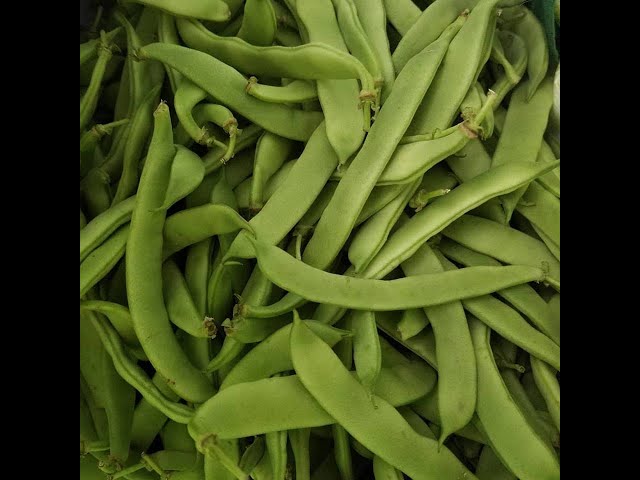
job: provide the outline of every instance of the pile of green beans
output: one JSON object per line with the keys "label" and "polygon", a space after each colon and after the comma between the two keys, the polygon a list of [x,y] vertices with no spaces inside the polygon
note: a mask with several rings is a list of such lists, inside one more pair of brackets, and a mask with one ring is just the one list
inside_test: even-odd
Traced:
{"label": "pile of green beans", "polygon": [[559,120],[554,78],[560,67],[545,30],[528,5],[518,0],[128,0],[99,5],[92,26],[80,35],[80,479],[179,480],[556,480],[560,478],[560,199]]}

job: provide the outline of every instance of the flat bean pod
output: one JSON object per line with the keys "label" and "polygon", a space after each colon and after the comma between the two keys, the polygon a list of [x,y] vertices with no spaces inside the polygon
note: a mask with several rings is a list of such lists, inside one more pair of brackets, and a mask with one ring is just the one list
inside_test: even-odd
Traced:
{"label": "flat bean pod", "polygon": [[92,251],[80,264],[80,296],[81,298],[95,285],[108,274],[124,254],[129,234],[129,225],[121,227],[97,248]]}
{"label": "flat bean pod", "polygon": [[471,479],[476,478],[447,448],[438,449],[437,442],[416,433],[398,412],[382,398],[370,395],[367,391],[344,367],[330,348],[298,320],[294,320],[291,339],[291,351],[293,363],[303,385],[324,408],[353,436],[368,449],[392,465],[416,480],[433,478],[462,477]]}
{"label": "flat bean pod", "polygon": [[249,82],[246,88],[246,92],[250,95],[263,101],[271,103],[302,103],[317,99],[318,97],[317,89],[313,84],[308,81],[302,80],[296,80],[283,87],[260,84],[255,77],[250,77]]}
{"label": "flat bean pod", "polygon": [[200,22],[184,19],[177,19],[176,22],[181,36],[186,45],[211,55],[244,73],[259,76],[278,76],[288,78],[311,80],[334,78],[335,79],[360,79],[362,90],[373,89],[373,77],[359,61],[345,52],[323,43],[315,42],[306,43],[297,47],[283,47],[279,46],[261,47],[254,46],[236,37],[220,37],[207,30]]}
{"label": "flat bean pod", "polygon": [[389,21],[398,32],[403,36],[407,34],[411,28],[421,16],[421,9],[413,3],[412,0],[383,0],[385,11]]}
{"label": "flat bean pod", "polygon": [[477,319],[470,319],[470,328],[476,354],[478,369],[478,393],[477,412],[485,433],[493,448],[508,468],[520,479],[558,479],[560,475],[558,460],[554,451],[537,434],[509,395],[494,360],[490,344],[490,329]]}
{"label": "flat bean pod", "polygon": [[274,39],[277,28],[277,23],[275,11],[271,0],[245,0],[244,11],[240,28],[236,36],[246,41],[251,44],[261,46],[267,46],[272,44]]}
{"label": "flat bean pod", "polygon": [[153,58],[179,71],[183,76],[196,84],[217,100],[225,104],[248,119],[266,129],[282,136],[296,140],[306,141],[322,120],[322,114],[317,112],[308,112],[297,110],[281,105],[262,102],[247,95],[244,91],[246,81],[240,73],[231,67],[205,53],[180,46],[158,43],[145,46],[137,52],[141,58]]}

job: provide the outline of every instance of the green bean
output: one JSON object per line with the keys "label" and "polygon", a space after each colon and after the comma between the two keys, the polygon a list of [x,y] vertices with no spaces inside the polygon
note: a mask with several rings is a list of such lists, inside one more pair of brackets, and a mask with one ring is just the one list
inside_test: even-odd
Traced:
{"label": "green bean", "polygon": [[[412,0],[383,0],[385,11],[389,21],[402,36],[407,35],[413,25],[417,22],[421,15],[420,8],[415,5]],[[431,42],[427,42],[423,47],[429,44]],[[460,13],[457,11],[456,15]]]}
{"label": "green bean", "polygon": [[[229,139],[225,154],[221,157],[220,161],[225,163],[233,157],[239,131],[237,127],[238,123],[232,112],[224,106],[210,103],[204,103],[196,106],[193,111],[194,117],[198,119],[199,123],[206,122],[211,122],[220,127],[229,135]],[[218,143],[219,141],[213,136],[206,142]]]}
{"label": "green bean", "polygon": [[212,320],[201,315],[188,289],[185,278],[179,268],[173,260],[169,259],[162,264],[163,295],[169,320],[175,325],[191,335],[196,337],[209,338],[215,336],[216,328]]}
{"label": "green bean", "polygon": [[372,2],[364,0],[353,0],[353,5],[355,6],[359,20],[367,38],[370,43],[379,67],[383,82],[382,89],[382,103],[386,100],[390,92],[395,79],[395,72],[391,57],[389,42],[386,33],[386,25],[387,21],[384,4],[383,0],[375,0]]}
{"label": "green bean", "polygon": [[114,128],[127,124],[130,121],[126,118],[106,124],[97,124],[82,134],[80,138],[80,176],[84,177],[91,169],[96,167],[95,152],[99,142],[105,135],[111,135]]}
{"label": "green bean", "polygon": [[[528,285],[524,284],[496,292],[522,313],[539,329],[559,345],[560,339],[560,331],[559,324],[553,317],[552,311],[549,307],[533,288]],[[442,239],[438,245],[438,250],[450,259],[466,267],[483,265],[490,266],[496,266],[501,264],[497,260],[464,247],[448,239]]]}
{"label": "green bean", "polygon": [[410,257],[424,242],[437,233],[441,231],[466,212],[480,205],[490,198],[512,191],[522,185],[528,184],[531,180],[553,168],[554,164],[549,164],[545,166],[537,166],[522,162],[511,162],[511,163],[494,168],[457,187],[445,196],[441,197],[416,214],[404,225],[399,228],[389,238],[387,242],[365,270],[360,275],[365,278],[379,278],[389,273],[400,263]]}
{"label": "green bean", "polygon": [[80,130],[81,134],[93,115],[97,105],[101,83],[108,63],[111,59],[113,54],[113,49],[116,48],[111,42],[104,31],[101,31],[101,36],[98,48],[98,58],[92,72],[90,82],[87,90],[80,101]]}
{"label": "green bean", "polygon": [[129,226],[127,225],[121,227],[99,246],[90,253],[87,256],[80,264],[80,297],[83,297],[88,291],[108,274],[124,254],[129,234]]}
{"label": "green bean", "polygon": [[293,149],[293,142],[287,139],[265,131],[258,141],[256,149],[253,172],[253,179],[251,183],[251,188],[249,206],[250,210],[256,212],[260,210],[264,203],[263,195],[265,186],[268,181],[283,164]]}
{"label": "green bean", "polygon": [[[239,383],[248,382],[270,377],[271,375],[293,369],[289,353],[289,339],[291,328],[289,324],[276,331],[257,345],[241,359],[227,375],[220,386],[221,391],[230,386]],[[305,320],[305,323],[325,341],[332,347],[341,340],[352,334],[347,331],[333,328],[311,320]]]}
{"label": "green bean", "polygon": [[298,31],[298,26],[297,21],[293,13],[286,7],[281,4],[275,0],[269,0],[274,10],[276,17],[277,22],[279,27],[287,27],[294,30]]}
{"label": "green bean", "polygon": [[429,324],[429,320],[422,309],[407,309],[402,312],[402,316],[397,325],[397,333],[403,341],[405,341],[419,334]]}
{"label": "green bean", "polygon": [[404,478],[401,472],[388,463],[378,456],[373,456],[373,471],[375,480],[403,480]]}
{"label": "green bean", "polygon": [[[454,173],[442,164],[438,164],[428,170],[423,176],[417,192],[410,200],[408,206],[418,212],[424,208],[429,202],[439,197],[448,193],[459,184],[459,180]],[[401,225],[397,224],[398,229]]]}
{"label": "green bean", "polygon": [[[477,393],[475,357],[464,310],[461,302],[452,302],[424,309],[431,323],[435,337],[436,347],[436,356],[439,374],[438,406],[442,429],[439,443],[442,447],[447,437],[469,423],[474,413]],[[401,264],[404,272],[407,276],[443,272],[445,268],[428,244],[424,244],[413,256]]]}
{"label": "green bean", "polygon": [[[468,16],[468,20],[450,44],[441,68],[433,80],[433,87],[425,95],[407,132],[411,135],[429,133],[445,129],[450,126],[458,112],[459,107],[471,86],[477,79],[477,74],[483,63],[484,45],[486,37],[492,38],[497,16],[496,11],[496,5],[501,0],[480,0],[477,5]],[[402,70],[408,67],[405,65]]]}
{"label": "green bean", "polygon": [[[313,398],[301,383],[296,375],[291,375],[235,384],[219,392],[201,406],[189,425],[189,430],[196,443],[213,433],[220,439],[230,439],[262,434],[268,432],[331,425],[337,422]],[[373,392],[376,403],[383,399],[395,406],[406,405],[419,399],[431,391],[436,381],[435,371],[423,362],[411,362],[390,368],[382,368]],[[239,412],[252,412],[252,422],[247,422]],[[359,382],[353,371],[354,382]]]}
{"label": "green bean", "polygon": [[91,316],[91,321],[98,333],[106,351],[111,357],[117,371],[124,380],[136,389],[151,404],[171,419],[180,423],[187,423],[193,414],[193,410],[183,405],[167,399],[149,379],[144,372],[128,355],[117,333],[107,320],[96,316],[89,312]]}
{"label": "green bean", "polygon": [[[543,243],[519,231],[496,222],[467,214],[460,218],[442,231],[443,235],[466,247],[494,258],[504,263],[531,265],[543,265],[547,272],[546,281],[559,291],[560,277],[560,264]],[[469,182],[462,185],[468,185],[473,182]],[[489,172],[497,170],[492,168]]]}
{"label": "green bean", "polygon": [[[362,106],[357,100],[359,90],[357,82],[352,79],[337,80],[329,79],[318,79],[317,84],[318,97],[326,120],[326,128],[329,141],[339,159],[339,165],[344,164],[349,157],[358,150],[364,139],[365,131],[369,131],[370,119],[370,105],[375,94],[372,90],[360,93],[360,97],[363,101]],[[331,0],[301,0],[296,2],[296,10],[311,42],[324,43],[344,53],[348,51],[337,20]]]}
{"label": "green bean", "polygon": [[[509,91],[518,84],[525,72],[527,67],[528,53],[525,43],[520,36],[508,31],[498,31],[498,35],[505,50],[506,61],[510,62],[512,73],[510,77],[504,70],[495,72],[496,81],[491,88],[496,94],[498,98],[498,104],[501,103]],[[514,83],[515,78],[510,78],[514,75],[520,78]]]}
{"label": "green bean", "polygon": [[[381,110],[363,146],[351,164],[319,221],[303,255],[303,260],[310,265],[320,268],[326,268],[335,257],[346,241],[354,226],[356,220],[374,186],[410,122],[414,112],[430,84],[451,40],[464,21],[464,16],[448,29],[437,42],[412,59],[404,75],[399,75],[396,80],[394,89],[387,100],[386,108]],[[401,104],[402,108],[394,107]],[[418,83],[415,78],[421,78]]]}
{"label": "green bean", "polygon": [[[536,181],[551,193],[558,198],[560,198],[560,189],[559,166],[557,169],[545,175]],[[536,160],[538,162],[547,162],[555,160],[555,156],[547,142],[543,140],[541,147]]]}
{"label": "green bean", "polygon": [[209,262],[213,246],[213,239],[210,238],[194,244],[188,249],[184,273],[185,282],[193,300],[196,309],[201,318],[205,317],[207,297],[207,285],[209,274]]}
{"label": "green bean", "polygon": [[414,430],[421,435],[431,439],[436,440],[437,438],[432,431],[425,421],[408,406],[398,408],[398,411]]}
{"label": "green bean", "polygon": [[[102,38],[96,38],[85,42],[80,44],[80,65],[81,67],[85,64],[96,58],[98,56],[100,44],[101,44]],[[115,41],[117,37],[120,33],[122,31],[122,27],[119,26],[108,32],[106,32],[105,36],[107,41],[111,42]]]}
{"label": "green bean", "polygon": [[348,251],[349,260],[354,265],[356,273],[365,269],[369,263],[381,249],[389,235],[392,228],[408,203],[411,198],[419,187],[419,183],[415,181],[406,186],[398,196],[364,223],[352,238]]}
{"label": "green bean", "polygon": [[246,0],[244,8],[244,14],[241,26],[237,34],[238,37],[253,45],[262,46],[267,46],[272,44],[275,37],[275,33],[277,29],[276,13],[270,0]]}
{"label": "green bean", "polygon": [[[552,78],[547,78],[540,86],[536,93],[530,100],[526,100],[526,94],[529,83],[523,82],[513,92],[504,125],[493,158],[492,167],[515,161],[535,162],[539,151],[553,98],[553,85]],[[515,191],[500,198],[500,202],[504,211],[504,218],[500,220],[507,225],[510,220],[511,216],[526,188],[522,187]]]}
{"label": "green bean", "polygon": [[330,200],[337,187],[337,182],[329,182],[324,188],[314,202],[296,225],[293,231],[294,236],[308,237],[313,231],[314,227]]}
{"label": "green bean", "polygon": [[[221,173],[213,186],[209,200],[212,203],[225,204],[237,211],[239,207],[235,194],[227,180],[228,169],[226,167]],[[237,265],[225,272],[231,284],[231,289],[233,293],[240,294],[244,288],[251,274],[251,265],[246,263],[242,266]],[[226,255],[237,236],[238,232],[232,232],[232,233],[220,235],[218,237],[220,248],[218,255],[222,258]],[[213,272],[215,266],[212,265],[210,270]]]}
{"label": "green bean", "polygon": [[547,44],[544,30],[538,19],[529,9],[521,5],[504,12],[511,15],[505,15],[506,27],[522,38],[525,42],[528,53],[527,68],[529,80],[527,87],[527,92],[526,99],[530,100],[536,92],[547,73],[549,60]]}
{"label": "green bean", "polygon": [[275,41],[277,45],[287,47],[298,47],[303,45],[302,39],[297,31],[286,28],[278,28],[275,35]]}
{"label": "green bean", "polygon": [[555,452],[537,434],[509,395],[494,361],[489,341],[491,330],[478,320],[471,317],[469,324],[476,354],[478,370],[478,391],[477,412],[485,433],[496,453],[510,471],[523,480],[544,478],[555,479],[559,478],[559,466]]}
{"label": "green bean", "polygon": [[[262,202],[260,202],[261,206],[270,199],[272,195],[276,192],[278,188],[286,183],[288,176],[297,160],[290,160],[282,165],[269,179],[263,187],[255,187],[262,190],[261,194]],[[239,210],[248,210],[250,216],[255,210],[256,214],[262,207],[253,210],[251,207],[251,198],[254,180],[252,176],[242,182],[234,191],[236,198]]]}
{"label": "green bean", "polygon": [[[180,39],[178,35],[174,17],[166,12],[161,12],[158,21],[158,28],[157,32],[159,41],[163,43],[168,43],[177,45],[180,44]],[[180,73],[169,67],[165,66],[167,76],[169,80],[172,92],[175,94],[182,79]]]}
{"label": "green bean", "polygon": [[157,85],[148,92],[141,101],[133,116],[129,127],[130,131],[124,147],[122,173],[112,203],[114,205],[121,202],[135,193],[138,182],[138,164],[141,154],[152,128],[152,116],[154,107],[158,102],[161,85]]}
{"label": "green bean", "polygon": [[[457,477],[474,478],[475,476],[464,467],[446,447],[439,451],[437,442],[417,434],[396,410],[383,399],[375,396],[371,399],[370,395],[344,367],[329,347],[298,320],[294,320],[294,325],[291,336],[291,355],[296,372],[300,377],[301,382],[311,394],[348,432],[373,453],[415,479]],[[327,382],[327,378],[331,378],[331,382]]]}
{"label": "green bean", "polygon": [[555,373],[549,365],[533,356],[530,357],[533,376],[536,384],[545,401],[549,412],[556,428],[560,431],[560,386]]}
{"label": "green bean", "polygon": [[380,341],[378,336],[375,317],[375,313],[371,311],[361,310],[356,310],[350,315],[348,324],[353,332],[353,361],[355,365],[357,375],[360,381],[365,388],[371,391],[374,389],[376,383],[382,367],[382,359]]}
{"label": "green bean", "polygon": [[[461,300],[464,308],[502,336],[529,353],[547,361],[559,370],[560,366],[560,347],[548,337],[535,329],[513,309],[499,300],[489,295]],[[439,256],[446,270],[450,271],[457,267],[440,255]]]}
{"label": "green bean", "polygon": [[110,456],[117,462],[121,464],[128,459],[131,436],[131,427],[135,401],[135,390],[118,374],[108,353],[102,350],[102,378],[104,389],[104,399],[109,431],[109,446]]}
{"label": "green bean", "polygon": [[[80,257],[81,261],[115,231],[121,226],[129,222],[136,203],[137,194],[110,208],[92,220],[80,233]],[[202,163],[197,156],[183,149],[179,149],[171,166],[171,172],[164,202],[167,208],[193,191],[202,182],[203,172]]]}
{"label": "green bean", "polygon": [[265,437],[261,436],[257,436],[244,452],[239,462],[239,467],[246,473],[250,475],[261,460],[265,452]]}
{"label": "green bean", "polygon": [[110,177],[99,169],[93,169],[80,181],[80,194],[84,202],[84,206],[88,216],[92,219],[99,215],[108,209],[112,199],[112,195],[109,186]]}
{"label": "green bean", "polygon": [[247,318],[240,316],[235,316],[232,320],[226,319],[222,324],[228,337],[245,344],[260,342],[266,338],[277,330],[291,322],[291,317],[288,313],[273,318],[269,318],[269,322],[261,319]]}
{"label": "green bean", "polygon": [[306,80],[329,79],[359,79],[363,91],[373,90],[373,77],[359,61],[347,53],[324,43],[316,42],[306,43],[297,47],[282,47],[278,46],[262,47],[254,46],[236,37],[220,37],[207,30],[200,22],[177,18],[176,23],[181,36],[187,46],[205,52],[244,73],[268,77],[276,76]]}
{"label": "green bean", "polygon": [[[167,421],[167,416],[143,397],[138,403],[134,411],[131,430],[131,445],[141,451],[146,451],[150,446]],[[179,399],[168,386],[166,380],[160,374],[156,373],[151,380],[153,384],[168,401],[177,402]]]}
{"label": "green bean", "polygon": [[[477,81],[471,85],[466,95],[463,99],[459,107],[462,118],[468,121],[473,121],[480,111],[485,113],[483,120],[475,123],[479,124],[479,133],[482,138],[488,138],[492,136],[494,128],[494,121],[493,108],[486,109],[483,111],[482,107],[488,102],[488,96],[484,92],[484,88],[480,82]],[[492,101],[492,106],[497,104]]]}
{"label": "green bean", "polygon": [[[311,301],[357,309],[380,310],[393,310],[437,305],[464,298],[469,298],[530,281],[539,281],[544,279],[544,272],[538,268],[525,266],[499,267],[472,267],[455,272],[445,272],[438,274],[430,274],[392,280],[373,280],[333,274],[316,269],[297,260],[278,248],[259,241],[254,241],[255,253],[262,272],[274,283],[284,289]],[[480,285],[477,280],[481,277],[485,280]],[[444,284],[450,281],[454,285]]]}
{"label": "green bean", "polygon": [[369,196],[356,220],[355,226],[359,226],[370,218],[382,209],[397,197],[405,189],[405,185],[401,184],[391,184],[374,188]]}
{"label": "green bean", "polygon": [[350,0],[332,0],[332,1],[339,27],[346,45],[351,54],[361,61],[372,75],[379,90],[381,90],[383,83],[381,68],[377,56],[369,42],[369,40],[358,16],[355,4]]}
{"label": "green bean", "polygon": [[271,103],[302,103],[317,99],[318,95],[316,87],[308,81],[302,80],[296,80],[283,87],[260,84],[255,76],[250,78],[245,91],[250,95],[263,101]]}
{"label": "green bean", "polygon": [[337,423],[332,426],[332,431],[334,443],[334,456],[341,480],[353,480],[354,478],[349,437],[349,435],[343,427]]}
{"label": "green bean", "polygon": [[131,315],[136,333],[146,354],[154,367],[169,380],[171,387],[182,397],[193,402],[201,402],[213,393],[212,387],[203,373],[195,369],[181,349],[173,333],[164,304],[161,279],[163,244],[162,230],[164,226],[166,214],[165,202],[173,158],[177,154],[173,143],[170,117],[167,105],[162,102],[154,113],[154,129],[147,159],[142,173],[135,206],[131,220],[131,229],[127,243],[126,268],[127,293]]}
{"label": "green bean", "polygon": [[273,480],[285,480],[285,476],[287,463],[287,431],[276,431],[274,432],[267,432],[265,435],[265,441],[272,468]]}
{"label": "green bean", "polygon": [[240,229],[245,229],[252,233],[252,227],[237,212],[227,205],[219,204],[208,204],[178,212],[168,218],[164,225],[164,232],[163,255],[166,259],[174,253],[214,235],[224,234],[236,231]]}
{"label": "green bean", "polygon": [[476,474],[480,480],[517,480],[515,475],[506,468],[493,450],[489,445],[485,445],[480,455],[476,469]]}
{"label": "green bean", "polygon": [[308,140],[314,130],[322,120],[322,113],[300,111],[281,105],[262,102],[243,93],[247,82],[238,71],[205,53],[180,46],[158,43],[145,46],[137,52],[141,59],[153,58],[175,69],[188,79],[203,89],[210,95],[253,122],[272,132],[291,139],[304,141]]}
{"label": "green bean", "polygon": [[547,190],[536,182],[532,182],[524,193],[521,200],[516,207],[517,211],[530,221],[533,226],[549,249],[553,252],[557,252],[556,258],[559,259],[560,241],[560,231],[559,227],[560,219],[560,200]]}
{"label": "green bean", "polygon": [[310,447],[309,448],[310,429],[308,428],[288,430],[289,439],[295,462],[295,476],[296,480],[310,480],[311,470]]}
{"label": "green bean", "polygon": [[86,309],[87,310],[101,313],[107,317],[120,336],[127,345],[133,347],[139,347],[139,342],[136,336],[128,309],[125,307],[116,303],[99,300],[80,300],[80,310]]}
{"label": "green bean", "polygon": [[482,143],[479,139],[470,139],[455,155],[451,156],[446,159],[447,164],[451,169],[455,175],[459,178],[461,182],[466,182],[485,172],[491,168],[491,158],[486,151]]}
{"label": "green bean", "polygon": [[226,2],[221,0],[190,0],[177,3],[170,0],[135,0],[135,2],[150,6],[158,9],[169,14],[181,17],[197,18],[214,22],[223,22],[230,19],[232,12]]}

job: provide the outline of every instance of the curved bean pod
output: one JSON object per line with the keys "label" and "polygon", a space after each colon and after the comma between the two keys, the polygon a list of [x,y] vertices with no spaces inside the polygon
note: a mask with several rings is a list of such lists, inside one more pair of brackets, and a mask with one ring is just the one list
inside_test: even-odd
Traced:
{"label": "curved bean pod", "polygon": [[311,80],[332,78],[337,79],[359,79],[363,90],[372,90],[374,81],[371,75],[359,61],[347,53],[323,43],[316,42],[306,43],[297,47],[282,47],[278,46],[262,47],[254,46],[236,37],[222,37],[214,34],[205,28],[200,22],[177,18],[176,23],[183,41],[190,47],[207,53],[242,72],[259,76],[278,76],[288,78]]}
{"label": "curved bean pod", "polygon": [[90,82],[86,91],[80,101],[80,132],[82,132],[90,120],[97,106],[100,88],[105,72],[107,66],[113,55],[112,49],[114,48],[113,44],[110,42],[105,32],[102,30],[100,41],[98,47],[98,58],[92,72]]}
{"label": "curved bean pod", "polygon": [[[256,255],[261,271],[276,285],[307,300],[361,310],[395,310],[436,305],[462,299],[490,293],[503,288],[531,281],[540,281],[544,279],[544,272],[539,268],[524,266],[498,267],[471,267],[455,272],[445,272],[437,274],[429,274],[393,280],[375,280],[332,274],[312,267],[296,259],[277,247],[258,241],[254,241]],[[484,281],[478,282],[479,277]]]}
{"label": "curved bean pod", "polygon": [[232,232],[243,229],[253,233],[253,228],[239,213],[229,206],[221,204],[208,204],[183,210],[167,218],[163,232],[164,241],[163,246],[163,257],[166,258],[188,246],[199,242],[213,236]]}
{"label": "curved bean pod", "polygon": [[476,354],[478,370],[478,390],[477,413],[485,434],[498,455],[509,469],[519,478],[524,480],[533,479],[558,479],[560,475],[558,460],[554,451],[542,440],[531,426],[508,393],[494,360],[489,340],[491,330],[477,319],[470,318],[469,324]]}
{"label": "curved bean pod", "polygon": [[185,405],[168,400],[152,382],[134,360],[130,358],[116,331],[107,320],[94,315],[91,320],[98,333],[106,351],[110,355],[116,369],[122,378],[139,392],[152,405],[163,413],[169,418],[179,423],[188,423],[195,411]]}
{"label": "curved bean pod", "polygon": [[166,104],[161,103],[154,113],[154,129],[148,154],[142,174],[138,190],[136,204],[132,215],[130,233],[127,243],[126,268],[126,283],[129,306],[135,330],[141,344],[151,363],[169,382],[173,390],[184,398],[195,403],[200,403],[213,394],[213,388],[206,376],[192,365],[180,347],[172,330],[164,304],[161,280],[162,276],[163,230],[166,214],[164,204],[171,171],[171,167],[176,151],[173,143],[170,114]]}
{"label": "curved bean pod", "polygon": [[[347,371],[330,348],[298,320],[294,320],[294,325],[291,336],[291,353],[294,366],[302,384],[325,409],[353,436],[369,450],[416,480],[434,478],[460,477],[475,479],[474,475],[464,467],[448,449],[443,448],[438,451],[438,443],[415,432],[398,412],[383,399],[375,396],[372,398],[365,388]],[[331,382],[327,382],[327,372],[331,372]]]}
{"label": "curved bean pod", "polygon": [[209,55],[199,51],[180,46],[158,43],[145,46],[137,52],[141,59],[152,58],[170,66],[200,87],[213,97],[248,119],[266,129],[282,136],[296,140],[306,141],[321,122],[323,117],[321,113],[297,110],[281,105],[262,102],[245,94],[246,80],[238,71]]}
{"label": "curved bean pod", "polygon": [[[174,17],[166,12],[160,12],[158,20],[158,31],[157,29],[158,40],[163,43],[168,43],[177,45],[180,44],[180,39],[177,30]],[[165,65],[167,76],[170,82],[171,90],[174,94],[174,96],[177,91],[182,78],[180,73]]]}

